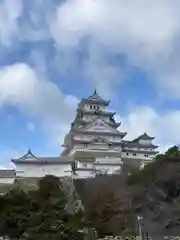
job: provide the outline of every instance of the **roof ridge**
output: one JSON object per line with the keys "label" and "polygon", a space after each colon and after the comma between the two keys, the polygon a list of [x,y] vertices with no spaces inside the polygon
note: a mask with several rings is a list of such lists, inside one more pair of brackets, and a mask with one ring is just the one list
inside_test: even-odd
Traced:
{"label": "roof ridge", "polygon": [[140,139],[148,139],[152,140],[156,137],[152,137],[150,136],[145,132],[136,138],[131,141],[138,141]]}
{"label": "roof ridge", "polygon": [[103,98],[98,94],[96,88],[93,93],[90,97],[87,98],[90,99],[95,99],[93,98],[103,100]]}
{"label": "roof ridge", "polygon": [[107,105],[109,105],[110,101],[105,100],[98,94],[96,89],[95,89],[92,95],[86,98],[81,99],[84,101],[93,101],[95,104],[95,102],[100,103]]}

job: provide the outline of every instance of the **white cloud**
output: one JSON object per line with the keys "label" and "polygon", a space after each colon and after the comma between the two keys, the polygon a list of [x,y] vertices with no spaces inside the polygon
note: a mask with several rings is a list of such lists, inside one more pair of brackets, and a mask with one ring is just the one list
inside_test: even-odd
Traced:
{"label": "white cloud", "polygon": [[[18,41],[34,41],[50,39],[52,34],[62,52],[66,53],[62,56],[61,54],[61,68],[65,69],[66,64],[77,66],[77,60],[74,51],[81,47],[83,39],[90,39],[86,47],[87,52],[87,56],[80,71],[84,71],[85,75],[92,85],[98,89],[104,96],[109,98],[109,95],[119,82],[120,83],[124,78],[123,69],[119,66],[115,66],[109,59],[109,54],[125,54],[130,65],[140,66],[143,69],[147,70],[155,76],[154,84],[158,85],[158,90],[170,97],[180,98],[180,93],[177,89],[180,87],[180,83],[179,79],[180,75],[179,69],[180,59],[179,43],[180,29],[180,18],[179,14],[180,8],[180,4],[178,0],[173,1],[169,0],[134,0],[67,0],[61,3],[57,9],[54,1],[49,1],[45,4],[40,0],[32,2],[29,7],[28,18],[23,18],[19,25],[19,17],[22,18],[23,8],[27,5],[21,0],[16,0],[8,1],[2,0],[0,4],[0,43],[8,45]],[[43,68],[43,64],[40,64],[36,67]],[[54,18],[53,16],[54,8],[56,11]],[[42,8],[47,10],[42,12]]]}
{"label": "white cloud", "polygon": [[[71,121],[74,116],[75,112],[76,105],[78,101],[76,97],[69,95],[63,95],[60,91],[56,84],[47,80],[41,79],[34,70],[27,65],[23,63],[16,63],[16,64],[2,68],[0,71],[0,106],[9,105],[17,108],[24,114],[37,117],[43,121],[44,127],[60,138],[63,136],[64,138],[64,130],[67,126],[66,123]],[[32,129],[32,125],[29,125],[30,128]]]}
{"label": "white cloud", "polygon": [[112,63],[111,64],[109,60],[105,53],[102,52],[96,45],[92,46],[94,44],[91,44],[91,51],[90,49],[89,51],[89,55],[88,59],[84,60],[84,61],[83,65],[86,79],[96,88],[103,98],[109,99],[112,98],[111,93],[114,92],[116,86],[122,81],[125,74],[121,68],[120,66],[117,66]]}
{"label": "white cloud", "polygon": [[35,124],[32,122],[28,122],[26,128],[27,126],[27,130],[30,132],[34,132],[35,130]]}
{"label": "white cloud", "polygon": [[18,0],[1,0],[0,3],[0,43],[7,47],[9,47],[14,44],[20,42],[31,42],[42,41],[51,39],[51,35],[49,29],[49,20],[57,4],[56,0],[47,1],[37,0],[28,1]]}
{"label": "white cloud", "polygon": [[120,128],[121,131],[127,131],[128,133],[126,138],[131,140],[146,132],[150,135],[155,137],[155,143],[159,145],[160,145],[160,149],[161,151],[166,149],[174,144],[175,145],[179,145],[180,143],[180,110],[170,110],[163,114],[161,114],[157,112],[152,108],[147,106],[139,107],[138,106],[132,109],[131,109],[127,115],[122,117],[123,118],[117,117],[122,120],[122,125]]}
{"label": "white cloud", "polygon": [[[86,37],[90,38],[89,57],[86,63],[87,71],[95,84],[105,91],[113,84],[113,78],[121,80],[123,76],[119,75],[118,68],[108,63],[109,67],[106,63],[104,53],[110,52],[115,54],[119,53],[127,56],[130,65],[138,66],[154,74],[155,78],[154,82],[160,89],[171,97],[180,97],[179,91],[176,91],[180,85],[179,76],[180,53],[177,45],[179,41],[180,31],[180,19],[179,15],[180,7],[179,1],[163,0],[134,0],[97,0],[68,0],[59,6],[57,11],[55,20],[52,24],[52,33],[60,48],[64,50],[68,49],[77,49]],[[106,78],[99,78],[100,72],[105,74]]]}
{"label": "white cloud", "polygon": [[5,45],[10,45],[17,36],[19,31],[18,23],[18,19],[20,16],[22,12],[22,0],[13,0],[9,1],[3,0],[0,3],[0,43],[4,44]]}
{"label": "white cloud", "polygon": [[[55,33],[58,43],[64,46],[77,45],[86,34],[90,34],[102,43],[110,47],[115,46],[117,51],[117,46],[122,48],[122,44],[128,45],[129,43],[132,48],[135,44],[142,52],[146,48],[155,51],[165,46],[174,36],[175,32],[179,26],[177,20],[179,19],[176,1],[173,3],[168,0],[155,0],[147,1],[139,0],[135,1],[129,0],[111,0],[113,1],[103,0],[96,1],[92,0],[69,0],[59,7],[57,14],[57,18],[56,27],[60,30]],[[158,46],[160,42],[162,46]]]}
{"label": "white cloud", "polygon": [[15,167],[11,161],[9,160],[11,159],[21,155],[22,157],[22,152],[20,153],[16,151],[18,150],[13,150],[8,148],[5,146],[0,146],[0,169],[14,169]]}

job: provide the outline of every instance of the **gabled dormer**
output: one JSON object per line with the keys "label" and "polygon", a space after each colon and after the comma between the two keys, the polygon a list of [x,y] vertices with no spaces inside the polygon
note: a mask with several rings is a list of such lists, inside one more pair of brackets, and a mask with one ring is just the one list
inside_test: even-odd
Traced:
{"label": "gabled dormer", "polygon": [[108,147],[112,145],[112,143],[105,139],[101,137],[99,137],[92,139],[89,143],[89,148],[92,149],[104,149],[108,150],[110,148]]}
{"label": "gabled dormer", "polygon": [[77,132],[78,134],[78,132],[89,134],[87,133],[102,134],[109,134],[119,136],[121,136],[122,139],[127,133],[125,131],[125,133],[120,132],[116,129],[115,129],[107,124],[103,119],[99,118],[96,119],[84,127],[77,129],[73,129],[73,132]]}
{"label": "gabled dormer", "polygon": [[112,142],[109,141],[101,137],[99,137],[92,139],[90,142],[90,144],[101,144],[108,145],[112,145]]}

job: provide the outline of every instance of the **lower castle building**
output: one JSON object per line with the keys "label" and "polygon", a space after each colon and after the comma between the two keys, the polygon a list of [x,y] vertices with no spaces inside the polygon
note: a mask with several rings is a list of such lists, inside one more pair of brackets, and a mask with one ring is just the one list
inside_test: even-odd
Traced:
{"label": "lower castle building", "polygon": [[131,141],[123,140],[127,133],[119,130],[121,123],[116,122],[114,118],[115,112],[108,111],[107,108],[110,102],[101,98],[95,90],[91,97],[89,97],[81,100],[78,105],[76,117],[75,118],[71,125],[71,129],[64,139],[64,143],[62,145],[64,149],[60,156],[54,157],[39,157],[34,155],[30,150],[23,156],[19,158],[11,160],[15,166],[15,170],[0,170],[0,183],[10,183],[16,178],[40,178],[46,175],[54,175],[58,177],[62,177],[67,176],[75,178],[88,178],[96,176],[98,174],[119,174],[124,166],[140,168],[154,160],[157,153],[157,146],[152,143],[154,138],[145,133]]}

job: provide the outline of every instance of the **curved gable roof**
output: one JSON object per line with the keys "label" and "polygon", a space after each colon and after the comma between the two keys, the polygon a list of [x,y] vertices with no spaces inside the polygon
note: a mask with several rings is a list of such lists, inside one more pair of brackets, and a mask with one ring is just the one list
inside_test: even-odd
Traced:
{"label": "curved gable roof", "polygon": [[95,88],[94,92],[90,97],[82,99],[83,101],[88,102],[97,103],[107,105],[109,105],[110,101],[107,101],[102,98],[97,92]]}

